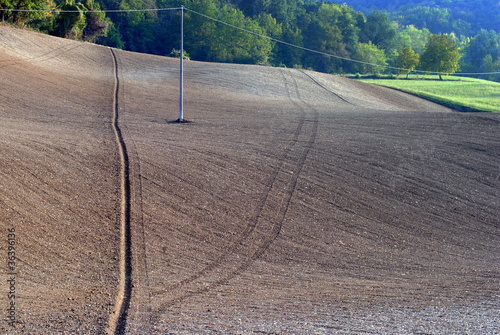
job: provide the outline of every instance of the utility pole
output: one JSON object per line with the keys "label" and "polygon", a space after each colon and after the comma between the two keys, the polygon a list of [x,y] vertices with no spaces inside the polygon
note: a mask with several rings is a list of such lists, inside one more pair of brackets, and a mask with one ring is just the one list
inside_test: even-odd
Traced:
{"label": "utility pole", "polygon": [[180,83],[179,110],[179,117],[178,121],[181,122],[185,121],[184,120],[183,113],[183,73],[184,69],[183,69],[184,47],[184,6],[181,6],[181,19],[180,36],[181,34],[180,43]]}

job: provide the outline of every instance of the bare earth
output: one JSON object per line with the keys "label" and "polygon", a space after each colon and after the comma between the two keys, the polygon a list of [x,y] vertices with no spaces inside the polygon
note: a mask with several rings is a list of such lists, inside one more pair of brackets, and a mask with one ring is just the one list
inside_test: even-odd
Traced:
{"label": "bare earth", "polygon": [[[459,113],[402,93],[315,72],[257,66],[185,62],[185,116],[191,123],[176,124],[178,105],[178,60],[125,52],[0,26],[0,219],[1,235],[0,332],[7,334],[104,334],[116,315],[119,334],[500,334],[500,114]],[[15,328],[8,324],[9,290],[7,262],[7,228],[16,231]],[[124,145],[125,161],[121,157],[119,131]],[[120,303],[125,307],[123,314],[112,313]]]}

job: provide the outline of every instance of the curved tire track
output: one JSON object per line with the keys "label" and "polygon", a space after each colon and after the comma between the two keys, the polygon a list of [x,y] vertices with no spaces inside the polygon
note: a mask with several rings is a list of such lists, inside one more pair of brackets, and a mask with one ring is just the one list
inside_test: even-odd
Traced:
{"label": "curved tire track", "polygon": [[131,230],[130,225],[131,209],[130,211],[131,203],[130,177],[129,158],[127,150],[119,124],[119,95],[120,85],[118,69],[118,61],[114,50],[110,48],[113,61],[114,72],[113,121],[113,127],[121,161],[120,178],[121,207],[120,210],[120,250],[119,269],[120,271],[117,295],[113,312],[110,316],[108,324],[107,335],[113,335],[124,334],[125,331],[132,290],[132,283],[131,276],[132,272],[131,253]]}
{"label": "curved tire track", "polygon": [[55,49],[52,49],[40,55],[31,57],[26,57],[21,54],[18,60],[0,60],[0,69],[1,69],[7,66],[10,66],[27,62],[38,62],[47,61],[61,56],[68,52],[81,47],[82,45],[78,43],[74,45],[62,46]]}
{"label": "curved tire track", "polygon": [[132,334],[139,333],[150,334],[152,325],[150,321],[151,311],[151,298],[149,272],[146,239],[146,228],[144,224],[143,209],[142,180],[144,178],[141,174],[141,162],[134,137],[127,134],[130,134],[126,123],[122,123],[122,130],[128,142],[127,151],[130,158],[130,171],[129,175],[130,183],[130,230],[131,232],[130,241],[132,277],[132,285],[133,289],[131,293],[129,310],[127,317],[127,332]]}
{"label": "curved tire track", "polygon": [[312,80],[312,81],[325,90],[341,100],[349,104],[353,105],[353,103],[349,101],[337,93],[332,90],[328,88],[322,83],[320,82],[309,73],[303,70],[297,70],[300,72]]}
{"label": "curved tire track", "polygon": [[[291,79],[291,84],[282,72],[285,86],[288,95],[293,104],[301,111],[297,126],[293,134],[293,138],[287,146],[279,160],[279,163],[266,183],[268,187],[264,192],[253,216],[240,236],[218,257],[204,268],[185,279],[169,287],[166,291],[155,292],[159,294],[178,291],[175,297],[167,302],[162,304],[156,312],[156,317],[160,317],[168,308],[189,298],[209,291],[236,277],[264,254],[279,235],[288,210],[302,170],[308,154],[317,136],[318,118],[318,112],[305,103],[300,94],[298,85],[292,74]],[[270,221],[266,230],[263,214],[269,204],[269,199],[274,192],[276,197],[282,197],[281,203],[274,217],[266,219]],[[260,237],[257,245],[244,246],[244,242],[251,239],[259,228],[266,232],[264,238]],[[240,250],[246,249],[251,249],[246,251],[247,257],[235,264],[231,264],[229,258]],[[294,150],[302,134],[308,134],[308,139],[304,141],[306,146],[299,152],[298,157],[294,157]],[[223,272],[222,276],[207,285],[203,279],[218,272]],[[284,168],[286,160],[297,162],[291,174],[287,173]],[[285,191],[280,191],[277,182],[280,175],[287,179]],[[314,120],[307,122],[306,115],[311,109],[314,113]],[[312,124],[311,130],[305,131],[308,124]],[[228,272],[222,271],[229,266],[231,268]],[[198,281],[203,282],[197,285]]]}

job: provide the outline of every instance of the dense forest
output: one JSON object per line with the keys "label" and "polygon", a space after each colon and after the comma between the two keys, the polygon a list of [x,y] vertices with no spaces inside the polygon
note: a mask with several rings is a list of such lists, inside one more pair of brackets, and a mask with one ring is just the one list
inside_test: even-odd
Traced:
{"label": "dense forest", "polygon": [[[393,73],[404,74],[413,69],[447,73],[461,72],[472,73],[500,72],[500,32],[488,28],[490,23],[480,22],[472,11],[466,16],[458,3],[465,5],[465,1],[438,0],[432,1],[383,1],[391,6],[391,13],[377,10],[382,1],[350,1],[364,11],[360,11],[350,5],[327,1],[303,0],[83,0],[0,0],[0,9],[58,9],[62,12],[30,12],[0,11],[1,21],[27,26],[58,36],[89,41],[133,51],[179,57],[180,10],[118,12],[88,12],[87,10],[117,10],[165,8],[185,6],[185,57],[203,61],[230,62],[308,68],[327,73]],[[495,1],[470,0],[468,4],[479,10],[485,6],[498,6]],[[480,77],[500,81],[500,74],[488,74]],[[489,9],[490,20],[498,19],[498,11]],[[447,15],[434,16],[444,8]],[[255,33],[238,30],[235,26]],[[446,3],[453,7],[440,7]],[[428,10],[430,15],[420,15]]]}
{"label": "dense forest", "polygon": [[497,0],[344,0],[329,0],[338,3],[346,3],[365,13],[369,13],[375,10],[380,10],[386,12],[391,19],[402,25],[413,25],[421,29],[426,27],[433,33],[438,34],[455,32],[458,35],[473,36],[479,33],[483,29],[500,31],[500,2]]}

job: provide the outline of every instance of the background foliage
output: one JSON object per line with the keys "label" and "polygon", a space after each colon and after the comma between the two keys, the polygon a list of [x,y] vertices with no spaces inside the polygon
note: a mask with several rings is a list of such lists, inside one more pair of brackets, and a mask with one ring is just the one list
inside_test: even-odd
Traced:
{"label": "background foliage", "polygon": [[436,34],[441,34],[454,32],[458,35],[474,36],[482,29],[499,31],[500,27],[500,3],[496,0],[389,0],[329,0],[341,3],[347,3],[357,9],[366,13],[369,13],[375,10],[382,10],[388,13],[392,21],[396,21],[402,25],[413,25],[421,29],[426,28]]}
{"label": "background foliage", "polygon": [[[430,58],[443,58],[433,62],[450,63],[445,73],[452,73],[459,69],[464,72],[500,72],[500,35],[499,31],[500,5],[496,0],[400,0],[347,0],[348,5],[329,1],[303,0],[30,0],[0,0],[0,8],[37,9],[68,9],[80,11],[80,13],[29,13],[0,11],[1,20],[31,27],[54,35],[96,42],[101,44],[133,51],[174,56],[173,50],[179,47],[179,11],[155,11],[120,13],[85,13],[84,10],[104,10],[178,7],[183,5],[192,10],[224,22],[301,47],[297,48],[241,31],[188,11],[185,15],[185,48],[191,59],[205,61],[232,62],[308,68],[329,73],[377,73],[390,71],[383,67],[363,63],[373,63],[395,67],[407,64],[413,68],[435,71],[440,67],[430,67]],[[443,53],[437,55],[432,36],[446,36],[438,39],[442,45],[445,41],[459,54]],[[485,79],[500,80],[500,75],[483,75]],[[322,53],[312,53],[304,49],[316,50]],[[346,58],[360,61],[350,63]]]}

